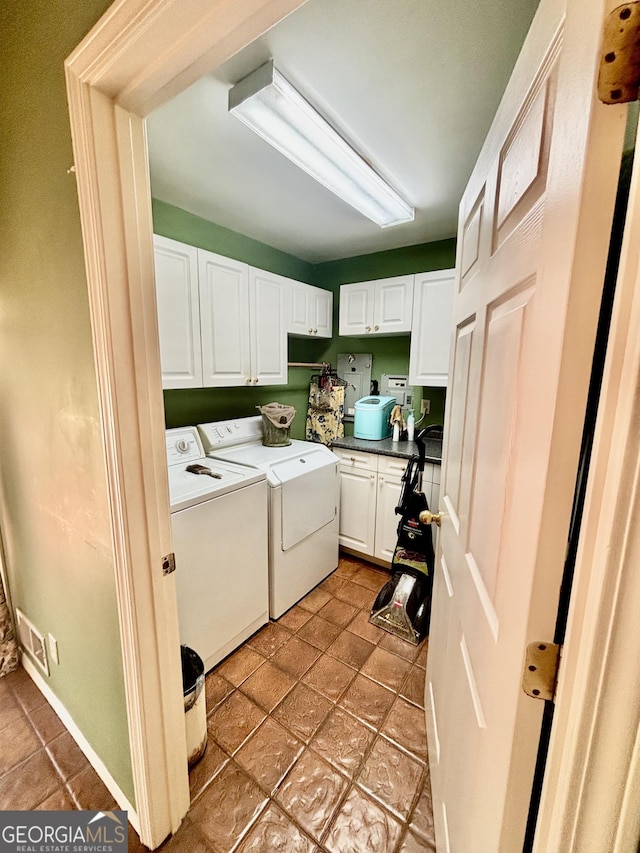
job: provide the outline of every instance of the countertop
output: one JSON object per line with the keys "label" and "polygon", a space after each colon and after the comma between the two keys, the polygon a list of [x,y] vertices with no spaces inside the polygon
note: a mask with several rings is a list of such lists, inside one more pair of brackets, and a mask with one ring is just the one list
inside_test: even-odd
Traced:
{"label": "countertop", "polygon": [[[418,455],[418,445],[412,441],[403,441],[393,442],[391,438],[379,440],[368,440],[348,436],[332,440],[330,447],[357,450],[387,456],[406,458],[410,458],[414,455]],[[442,455],[442,439],[427,438],[424,442],[426,455],[425,462],[440,464]]]}

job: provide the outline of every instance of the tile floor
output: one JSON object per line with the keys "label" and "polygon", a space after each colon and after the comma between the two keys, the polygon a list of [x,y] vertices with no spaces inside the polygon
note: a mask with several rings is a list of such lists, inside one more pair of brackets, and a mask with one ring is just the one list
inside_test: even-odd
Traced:
{"label": "tile floor", "polygon": [[[368,614],[375,595],[389,574],[356,558],[342,556],[337,571],[276,622],[268,624],[206,677],[208,745],[205,755],[190,773],[192,806],[177,834],[160,848],[165,853],[321,853],[407,853],[435,851],[423,703],[427,642],[416,648],[369,624]],[[0,809],[116,808],[112,798],[45,700],[22,670],[0,680]],[[130,852],[146,851],[130,828]]]}

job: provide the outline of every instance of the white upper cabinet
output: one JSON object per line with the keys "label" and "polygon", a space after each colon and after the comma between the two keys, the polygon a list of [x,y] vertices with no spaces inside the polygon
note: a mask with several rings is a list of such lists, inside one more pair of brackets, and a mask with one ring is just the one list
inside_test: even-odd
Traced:
{"label": "white upper cabinet", "polygon": [[413,321],[411,335],[409,373],[409,384],[436,387],[446,387],[448,383],[449,360],[452,331],[455,270],[451,269],[419,274],[415,274]]}
{"label": "white upper cabinet", "polygon": [[197,248],[154,234],[154,253],[161,366],[164,388],[179,388],[198,387],[202,385],[202,370],[197,252]]}
{"label": "white upper cabinet", "polygon": [[249,385],[286,384],[287,376],[286,280],[280,276],[254,269],[241,262],[155,235],[154,244],[161,362],[164,388],[215,387]]}
{"label": "white upper cabinet", "polygon": [[288,280],[288,332],[297,336],[331,338],[332,333],[333,292],[292,280]]}
{"label": "white upper cabinet", "polygon": [[260,385],[286,384],[287,380],[286,283],[286,279],[278,275],[249,267],[249,328],[250,350],[250,370],[245,384]]}
{"label": "white upper cabinet", "polygon": [[414,275],[406,275],[340,286],[340,311],[339,334],[345,336],[388,335],[410,333],[412,323],[413,293]]}
{"label": "white upper cabinet", "polygon": [[200,302],[204,386],[235,386],[247,384],[251,378],[251,363],[249,313],[249,265],[203,250],[198,250]]}

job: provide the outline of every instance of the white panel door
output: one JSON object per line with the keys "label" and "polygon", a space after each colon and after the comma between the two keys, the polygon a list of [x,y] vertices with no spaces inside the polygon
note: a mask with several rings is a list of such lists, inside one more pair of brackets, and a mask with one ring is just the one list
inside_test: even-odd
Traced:
{"label": "white panel door", "polygon": [[374,317],[373,334],[383,334],[406,333],[411,332],[414,275],[387,278],[374,282]]}
{"label": "white panel door", "polygon": [[313,287],[310,290],[311,308],[310,315],[313,320],[313,332],[314,336],[328,338],[332,338],[333,316],[333,292],[319,288]]}
{"label": "white panel door", "polygon": [[448,383],[449,360],[453,317],[453,306],[455,270],[442,270],[438,271],[416,274],[414,280],[414,297],[409,368],[409,384],[434,387],[446,387]]}
{"label": "white panel door", "polygon": [[391,562],[394,553],[397,540],[397,530],[400,516],[395,513],[395,509],[399,502],[402,488],[402,481],[400,477],[387,474],[379,474],[377,482],[377,493],[374,556],[385,561]]}
{"label": "white panel door", "polygon": [[154,261],[160,349],[163,388],[183,388],[200,387],[202,383],[202,368],[197,253],[197,248],[154,234]]}
{"label": "white panel door", "polygon": [[248,265],[204,250],[198,249],[198,256],[202,344],[203,386],[236,386],[251,382]]}
{"label": "white panel door", "polygon": [[339,332],[340,336],[357,335],[365,335],[371,333],[373,326],[374,290],[372,281],[340,286],[339,325]]}
{"label": "white panel door", "polygon": [[604,2],[568,0],[569,13],[565,23],[562,2],[542,1],[520,59],[463,198],[460,209],[452,365],[440,505],[444,515],[436,562],[426,687],[426,709],[437,850],[452,853],[509,853],[522,850],[544,703],[526,696],[520,688],[526,644],[553,638],[584,416],[584,410],[617,174],[609,165],[619,161],[624,123],[623,111],[596,103],[593,95]]}
{"label": "white panel door", "polygon": [[364,554],[373,555],[375,544],[376,502],[376,492],[377,474],[375,468],[375,458],[372,467],[363,466],[357,456],[351,461],[340,454],[342,460],[340,466],[340,509],[339,542],[341,546],[355,550]]}
{"label": "white panel door", "polygon": [[286,279],[277,275],[249,267],[249,317],[250,339],[250,381],[252,385],[287,384],[287,342],[286,305]]}

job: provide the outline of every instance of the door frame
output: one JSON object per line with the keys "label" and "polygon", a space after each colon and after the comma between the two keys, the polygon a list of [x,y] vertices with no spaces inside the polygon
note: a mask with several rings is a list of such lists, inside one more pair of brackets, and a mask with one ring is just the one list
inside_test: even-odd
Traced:
{"label": "door frame", "polygon": [[[123,654],[126,699],[136,810],[128,814],[143,843],[153,849],[178,828],[190,804],[175,582],[173,575],[163,573],[163,558],[172,551],[162,389],[153,262],[151,202],[144,116],[238,51],[304,2],[295,0],[117,0],[64,62],[86,268],[101,426],[105,452],[116,589]],[[121,792],[111,791],[122,801]]]}
{"label": "door frame", "polygon": [[[100,411],[109,489],[117,594],[122,637],[136,809],[132,819],[144,844],[153,848],[178,827],[189,805],[185,742],[177,733],[184,729],[174,578],[162,573],[162,556],[172,551],[164,436],[164,421],[153,271],[151,207],[144,116],[233,55],[306,0],[117,0],[67,59],[65,67],[88,285]],[[640,548],[633,534],[633,519],[640,496],[637,473],[640,439],[635,419],[640,375],[640,270],[631,256],[622,264],[599,424],[595,439],[591,476],[560,683],[535,847],[537,851],[580,849],[551,841],[578,838],[587,823],[602,823],[604,807],[620,838],[632,838],[638,822],[631,806],[640,787],[640,742],[621,737],[621,721],[630,735],[638,730],[638,702],[630,684],[620,684],[618,657],[638,644],[634,614],[621,613],[640,591],[640,573],[633,574]],[[586,808],[592,797],[604,795],[597,774],[628,765],[628,774],[619,774],[596,808]],[[597,642],[603,628],[615,622],[604,643]],[[570,13],[579,14],[580,0],[569,0]],[[639,208],[640,192],[632,187],[632,206]],[[640,238],[627,238],[628,249],[639,248]],[[640,233],[640,214],[631,217]],[[608,698],[615,696],[615,714]]]}

